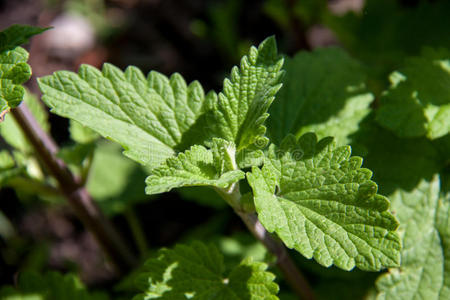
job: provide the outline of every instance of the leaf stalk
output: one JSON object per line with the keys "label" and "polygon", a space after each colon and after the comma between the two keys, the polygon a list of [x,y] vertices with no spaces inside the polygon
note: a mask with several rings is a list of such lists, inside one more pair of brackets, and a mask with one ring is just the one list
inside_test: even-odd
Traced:
{"label": "leaf stalk", "polygon": [[316,298],[310,285],[302,273],[297,267],[287,251],[286,247],[278,240],[273,237],[263,226],[259,221],[256,213],[245,211],[241,204],[241,194],[239,190],[239,183],[237,182],[232,185],[229,189],[215,189],[223,199],[232,206],[235,212],[237,213],[251,233],[265,246],[267,250],[277,258],[277,265],[282,272],[286,280],[290,285],[292,289],[300,299],[309,300],[315,300]]}
{"label": "leaf stalk", "polygon": [[148,244],[144,231],[143,231],[141,222],[133,207],[131,207],[126,210],[124,214],[129,226],[131,231],[137,247],[141,256],[141,258],[144,258],[148,251]]}

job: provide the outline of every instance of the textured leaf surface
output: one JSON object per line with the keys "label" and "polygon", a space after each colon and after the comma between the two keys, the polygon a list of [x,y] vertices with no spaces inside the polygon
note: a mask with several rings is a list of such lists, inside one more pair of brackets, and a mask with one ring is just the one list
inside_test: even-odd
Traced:
{"label": "textured leaf surface", "polygon": [[28,52],[19,46],[17,48],[0,52],[0,116],[3,116],[6,111],[19,105],[23,98],[25,92],[21,84],[27,81],[31,75],[31,67],[26,63],[28,59]]}
{"label": "textured leaf surface", "polygon": [[393,210],[396,212],[401,224],[399,228],[403,238],[402,263],[400,269],[391,269],[388,273],[381,276],[377,282],[378,294],[377,299],[422,299],[433,300],[450,298],[450,222],[449,218],[450,196],[439,198],[439,180],[435,179],[431,182],[422,181],[416,189],[410,192],[399,190],[391,196]]}
{"label": "textured leaf surface", "polygon": [[427,49],[420,57],[412,58],[407,61],[404,67],[390,75],[391,87],[381,99],[380,104],[381,105],[377,113],[377,121],[383,126],[391,130],[401,137],[417,137],[425,135],[430,138],[433,139],[446,135],[450,130],[450,52],[444,49],[438,50]]}
{"label": "textured leaf surface", "polygon": [[271,37],[263,41],[258,48],[254,47],[251,48],[248,55],[243,57],[239,68],[235,66],[232,70],[230,78],[224,80],[223,92],[218,95],[218,100],[211,103],[212,104],[211,111],[214,115],[208,125],[213,132],[213,136],[222,138],[229,141],[234,141],[238,152],[254,143],[259,141],[265,133],[266,129],[263,124],[268,116],[267,112],[277,92],[281,87],[280,80],[283,73],[281,69],[283,65],[283,60],[278,57],[275,38]]}
{"label": "textured leaf surface", "polygon": [[287,59],[285,64],[286,74],[283,79],[283,86],[269,111],[268,128],[269,136],[274,143],[279,143],[289,133],[296,135],[310,131],[317,131],[320,137],[334,136],[338,144],[344,144],[348,143],[347,136],[358,130],[358,123],[369,113],[369,105],[373,97],[367,90],[364,83],[366,78],[364,70],[359,63],[347,55],[342,49],[336,48],[317,49],[312,52],[301,52],[291,59]]}
{"label": "textured leaf surface", "polygon": [[315,134],[305,134],[297,142],[293,136],[288,136],[279,148],[272,145],[262,170],[255,167],[246,175],[254,193],[256,210],[260,221],[269,232],[275,232],[289,248],[294,248],[308,258],[314,257],[316,261],[325,266],[335,265],[348,271],[355,266],[364,270],[379,270],[383,268],[398,265],[400,256],[400,239],[395,231],[398,225],[397,220],[388,212],[389,202],[387,198],[377,194],[377,185],[370,179],[372,175],[370,170],[361,168],[362,161],[361,157],[350,157],[350,146],[336,147],[330,138],[317,142]]}
{"label": "textured leaf surface", "polygon": [[7,300],[57,300],[61,299],[70,300],[105,300],[109,298],[105,295],[100,293],[89,293],[78,278],[71,274],[61,275],[61,273],[51,272],[42,275],[32,272],[25,272],[20,275],[17,289],[10,287],[3,287],[0,291],[0,298]]}
{"label": "textured leaf surface", "polygon": [[47,29],[24,25],[13,25],[0,32],[0,121],[6,112],[11,108],[13,108],[20,104],[24,95],[24,88],[20,85],[29,79],[31,75],[31,67],[26,63],[28,59],[28,52],[19,46],[24,43],[26,43],[31,36],[41,33]]}
{"label": "textured leaf surface", "polygon": [[196,242],[190,246],[178,245],[172,250],[164,249],[159,252],[158,258],[147,261],[146,266],[147,270],[141,276],[139,283],[141,289],[144,293],[137,296],[133,300],[162,299],[174,300],[181,299],[196,299],[200,300],[213,299],[221,300],[236,299],[255,299],[277,299],[278,286],[273,281],[276,276],[266,271],[267,265],[263,263],[254,262],[250,259],[243,260],[240,264],[235,267],[226,275],[223,257],[215,247]]}
{"label": "textured leaf surface", "polygon": [[203,89],[196,80],[188,86],[180,74],[176,73],[169,78],[159,73],[152,71],[147,78],[135,67],[130,67],[124,72],[109,64],[104,64],[102,71],[86,65],[80,67],[78,74],[72,72],[60,71],[39,80],[44,102],[52,108],[52,112],[73,119],[106,137],[119,143],[126,149],[125,154],[136,161],[153,166],[157,166],[167,158],[175,154],[175,149],[185,150],[183,145],[188,139],[197,140],[205,136],[203,132],[193,132],[191,128],[197,120],[204,112],[206,98],[214,97],[205,96]]}
{"label": "textured leaf surface", "polygon": [[283,60],[278,57],[274,38],[267,38],[258,48],[252,47],[248,55],[242,59],[240,68],[233,68],[230,80],[225,79],[223,92],[218,95],[212,92],[205,96],[204,92],[199,83],[195,81],[188,86],[179,74],[172,75],[170,79],[156,72],[151,72],[146,79],[136,67],[130,67],[124,72],[109,64],[105,64],[101,71],[86,65],[81,66],[78,74],[65,71],[61,71],[40,79],[39,84],[44,95],[43,100],[52,108],[52,112],[70,118],[119,143],[126,149],[125,154],[139,162],[156,167],[178,151],[183,151],[196,144],[202,144],[215,136],[236,143],[238,152],[262,138],[266,130],[263,124],[268,115],[267,110],[280,86],[281,69]]}
{"label": "textured leaf surface", "polygon": [[153,170],[151,175],[146,180],[147,185],[146,190],[146,194],[155,194],[169,191],[174,188],[186,186],[214,186],[222,188],[226,188],[231,184],[244,178],[245,174],[236,167],[235,156],[236,150],[234,144],[221,139],[214,139],[211,151],[200,145],[194,145],[189,149],[175,157],[168,158],[161,166]]}

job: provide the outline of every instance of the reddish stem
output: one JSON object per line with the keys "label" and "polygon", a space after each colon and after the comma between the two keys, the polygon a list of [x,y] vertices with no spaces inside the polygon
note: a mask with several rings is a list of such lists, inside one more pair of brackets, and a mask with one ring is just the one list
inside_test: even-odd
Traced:
{"label": "reddish stem", "polygon": [[80,182],[80,179],[73,175],[64,162],[57,157],[58,147],[51,137],[46,133],[42,129],[25,104],[24,102],[18,107],[10,111],[19,125],[27,139],[33,147],[37,155],[51,174],[58,182],[60,191],[67,199],[70,205],[84,225],[93,235],[119,272],[125,272],[130,270],[135,264],[136,259],[122,238],[102,213],[90,195]]}

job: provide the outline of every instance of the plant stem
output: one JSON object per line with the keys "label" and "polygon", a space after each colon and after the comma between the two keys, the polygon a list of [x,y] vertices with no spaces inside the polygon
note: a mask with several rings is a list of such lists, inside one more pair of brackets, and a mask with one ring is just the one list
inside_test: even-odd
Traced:
{"label": "plant stem", "polygon": [[94,157],[94,151],[92,151],[85,160],[81,168],[81,175],[80,173],[81,180],[81,184],[84,186],[86,183],[88,179],[89,175],[92,165]]}
{"label": "plant stem", "polygon": [[141,257],[144,257],[148,250],[148,246],[146,238],[140,221],[133,207],[129,207],[125,212],[125,216],[126,218],[132,233],[137,246],[141,255]]}
{"label": "plant stem", "polygon": [[19,125],[27,139],[33,147],[37,155],[50,173],[58,182],[60,191],[67,199],[70,205],[87,229],[91,232],[119,272],[125,272],[131,269],[135,263],[135,258],[130,250],[109,221],[104,216],[94,202],[90,195],[80,183],[80,179],[74,176],[62,160],[58,159],[56,155],[58,148],[56,144],[49,135],[44,132],[24,103],[18,107],[10,111]]}
{"label": "plant stem", "polygon": [[235,183],[228,189],[216,189],[220,196],[229,204],[233,203],[232,207],[239,216],[250,231],[277,259],[277,265],[282,272],[286,280],[299,298],[306,300],[314,300],[315,297],[311,287],[290,256],[285,247],[280,241],[275,239],[263,226],[259,221],[256,214],[253,212],[247,212],[239,206],[241,195],[239,189],[239,183]]}
{"label": "plant stem", "polygon": [[301,299],[310,300],[315,299],[312,289],[303,275],[297,267],[284,246],[281,242],[273,238],[262,225],[257,218],[256,214],[252,213],[253,214],[237,211],[236,212],[241,218],[247,227],[257,239],[261,241],[266,248],[274,255],[277,257],[277,266],[279,267],[288,283],[294,291]]}

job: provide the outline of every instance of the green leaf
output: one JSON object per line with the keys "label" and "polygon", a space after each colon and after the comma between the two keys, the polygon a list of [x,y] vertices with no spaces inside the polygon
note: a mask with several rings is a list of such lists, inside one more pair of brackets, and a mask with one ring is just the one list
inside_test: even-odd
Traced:
{"label": "green leaf", "polygon": [[0,52],[13,49],[20,45],[28,43],[30,38],[35,35],[36,35],[41,33],[51,28],[42,28],[26,25],[15,24],[11,26],[0,32]]}
{"label": "green leaf", "polygon": [[221,139],[213,139],[212,149],[209,150],[202,146],[196,145],[175,157],[168,158],[161,166],[153,170],[151,175],[146,180],[147,185],[146,190],[146,194],[155,194],[169,191],[174,188],[188,186],[212,186],[225,188],[245,177],[245,173],[237,169],[235,158],[236,150],[234,144]]}
{"label": "green leaf", "polygon": [[0,290],[0,296],[1,296],[3,300],[46,300],[42,295],[34,294],[22,295],[18,294],[16,290],[14,288],[10,287],[5,287]]}
{"label": "green leaf", "polygon": [[[85,169],[85,171],[89,171],[90,169],[89,161],[85,159],[92,159],[96,146],[96,142],[100,137],[97,133],[88,128],[73,120],[69,120],[69,130],[71,139],[77,143],[61,147],[61,148],[57,154],[58,157],[62,159],[68,164],[73,166],[80,167]],[[119,170],[117,177],[124,175],[120,171]]]}
{"label": "green leaf", "polygon": [[[35,179],[42,180],[43,178],[43,174],[38,162],[37,161],[34,156],[35,154],[33,148],[23,134],[15,119],[10,116],[0,123],[0,136],[5,142],[11,146],[14,159],[15,167],[6,169],[0,171],[0,185],[5,184],[8,180],[17,176],[23,173],[28,176]],[[45,131],[49,131],[49,124],[47,118],[47,112],[36,97],[25,89],[24,100],[28,107],[40,126]]]}
{"label": "green leaf", "polygon": [[402,266],[398,269],[391,269],[377,280],[378,299],[425,299],[429,300],[448,299],[450,295],[450,222],[449,218],[450,194],[440,198],[439,193],[439,180],[435,178],[430,182],[422,181],[417,188],[409,192],[402,190],[397,191],[391,196],[392,207],[400,221],[399,231],[401,232],[403,242],[402,257]]}
{"label": "green leaf", "polygon": [[2,185],[6,183],[9,179],[14,177],[22,172],[23,172],[23,168],[17,167],[15,162],[13,158],[9,153],[7,150],[1,150],[0,153],[0,187],[1,189]]}
{"label": "green leaf", "polygon": [[197,120],[205,112],[205,103],[214,98],[214,93],[205,96],[203,89],[199,83],[195,81],[188,85],[180,75],[176,73],[169,78],[153,70],[146,79],[137,67],[128,67],[124,73],[110,64],[104,64],[102,71],[86,65],[80,67],[78,74],[66,71],[60,71],[48,76],[39,79],[39,85],[43,95],[43,101],[52,108],[52,112],[72,119],[108,138],[121,144],[125,149],[125,155],[141,163],[155,167],[175,154],[175,150],[186,150],[183,144],[191,138],[193,142],[204,137],[203,128],[193,132],[192,128]]}
{"label": "green leaf", "polygon": [[2,121],[4,115],[11,109],[19,105],[23,98],[25,92],[21,84],[27,81],[31,75],[31,67],[26,63],[28,59],[28,52],[22,48],[17,46],[26,43],[31,36],[41,33],[48,29],[43,29],[25,25],[14,25],[0,32],[0,121]]}
{"label": "green leaf", "polygon": [[229,273],[225,274],[225,269],[223,257],[215,247],[206,245],[196,241],[190,246],[178,245],[172,250],[166,249],[160,250],[157,258],[146,261],[147,270],[143,272],[139,281],[139,286],[143,293],[133,298],[134,300],[161,299],[177,300],[194,298],[199,300],[208,299],[226,300],[231,299],[277,299],[278,286],[273,281],[274,275],[266,271],[267,265],[263,263],[254,262],[250,259],[246,259],[232,269]]}
{"label": "green leaf", "polygon": [[12,168],[16,165],[15,164],[14,160],[7,150],[1,150],[0,153],[0,169],[7,169]]}
{"label": "green leaf", "polygon": [[62,147],[57,153],[57,157],[61,158],[65,162],[72,165],[77,166],[81,166],[84,160],[94,152],[95,148],[95,143],[90,143],[88,144],[76,144]]}
{"label": "green leaf", "polygon": [[264,160],[264,155],[263,151],[267,146],[269,140],[266,138],[260,138],[253,144],[249,146],[243,151],[237,153],[236,157],[236,161],[240,169],[248,168],[254,166],[261,166]]}
{"label": "green leaf", "polygon": [[14,48],[16,49],[0,52],[0,79],[11,82],[12,84],[19,85],[25,82],[30,78],[31,74],[31,69],[27,62],[29,55],[27,51],[20,47]]}
{"label": "green leaf", "polygon": [[0,53],[0,120],[3,119],[4,114],[10,109],[19,105],[23,98],[25,92],[21,84],[27,81],[31,75],[31,67],[26,63],[28,59],[28,52],[20,47],[18,47],[12,50],[4,51]]}
{"label": "green leaf", "polygon": [[52,108],[52,112],[72,119],[110,139],[120,143],[125,149],[125,154],[136,161],[155,167],[179,151],[183,151],[196,144],[201,144],[215,137],[235,142],[238,152],[264,137],[265,128],[262,124],[268,116],[267,111],[280,85],[281,69],[283,60],[278,58],[274,38],[267,38],[258,48],[252,47],[248,55],[241,60],[241,68],[233,68],[230,80],[226,79],[224,83],[224,92],[217,96],[213,91],[206,96],[199,83],[195,81],[188,86],[179,74],[172,75],[170,79],[159,73],[152,71],[147,78],[135,67],[129,67],[124,73],[110,64],[105,64],[101,72],[95,68],[85,65],[81,66],[78,74],[65,71],[60,71],[39,80],[44,102]]}
{"label": "green leaf", "polygon": [[[4,121],[0,123],[0,134],[5,141],[10,145],[23,153],[28,154],[32,154],[33,149],[23,134],[21,129],[13,117],[7,117]],[[29,92],[25,89],[24,97],[23,99],[27,105],[30,111],[44,131],[48,132],[50,128],[48,121],[48,116],[47,112],[36,96]]]}
{"label": "green leaf", "polygon": [[450,39],[442,37],[450,37],[450,21],[447,17],[450,6],[450,1],[417,1],[406,6],[401,1],[383,0],[366,0],[364,8],[358,13],[350,12],[343,16],[338,16],[332,13],[322,22],[333,30],[343,45],[356,57],[364,61],[369,66],[368,70],[379,78],[383,78],[399,65],[405,57],[419,54],[422,47],[445,47],[450,48]]}
{"label": "green leaf", "polygon": [[373,114],[370,114],[360,125],[360,130],[352,136],[352,148],[355,155],[364,157],[364,166],[370,169],[374,172],[374,179],[379,185],[379,192],[384,195],[389,195],[398,188],[409,190],[413,190],[423,178],[431,180],[434,174],[438,172],[445,164],[445,159],[441,158],[439,153],[431,141],[423,137],[419,138],[402,139],[398,137],[390,131],[383,128],[373,120]]}
{"label": "green leaf", "polygon": [[95,132],[88,128],[73,120],[70,120],[69,130],[71,139],[76,142],[82,144],[88,144],[92,142],[93,142],[99,138],[99,135]]}
{"label": "green leaf", "polygon": [[400,239],[395,231],[399,223],[388,210],[389,202],[387,198],[377,194],[377,185],[371,180],[372,172],[361,167],[362,161],[361,157],[350,157],[350,146],[336,147],[330,137],[319,141],[314,134],[305,134],[298,141],[292,136],[288,136],[279,148],[271,146],[262,170],[256,167],[246,176],[253,190],[256,210],[260,221],[269,232],[276,232],[287,246],[295,249],[308,258],[314,257],[317,262],[325,266],[335,265],[340,268],[349,270],[356,266],[361,269],[373,271],[399,265],[400,251]]}
{"label": "green leaf", "polygon": [[283,73],[281,69],[283,65],[283,60],[278,57],[275,38],[270,36],[260,44],[258,48],[254,47],[251,48],[248,55],[243,57],[239,68],[235,66],[232,70],[230,78],[224,80],[223,92],[218,95],[218,100],[211,102],[210,110],[213,116],[208,125],[213,134],[213,137],[218,137],[235,142],[237,153],[263,138],[266,129],[263,124],[268,116],[267,112],[277,92],[281,88],[280,80]]}
{"label": "green leaf", "polygon": [[390,75],[391,87],[380,100],[380,107],[377,112],[377,120],[382,126],[391,130],[400,137],[419,137],[425,135],[431,139],[439,138],[450,132],[450,52],[443,49],[437,50],[427,49],[423,51],[422,56],[408,59],[403,67]]}
{"label": "green leaf", "polygon": [[320,138],[324,138],[328,136],[332,136],[338,145],[346,145],[350,143],[350,135],[358,131],[360,122],[370,113],[370,105],[373,100],[373,96],[370,94],[364,94],[347,99],[346,104],[337,113],[330,117],[327,121],[322,123],[303,126],[297,133],[296,136],[300,136],[308,132],[313,132]]}
{"label": "green leaf", "polygon": [[450,192],[447,191],[446,196],[441,196],[437,207],[436,220],[436,227],[438,231],[441,242],[442,250],[442,254],[444,257],[444,277],[441,290],[439,295],[440,299],[446,299],[450,298]]}
{"label": "green leaf", "polygon": [[43,275],[32,272],[25,272],[19,275],[19,280],[17,289],[10,287],[3,287],[0,291],[0,299],[17,300],[57,300],[61,299],[70,300],[105,300],[109,298],[106,295],[101,293],[92,293],[88,292],[80,280],[74,275],[70,274],[62,275],[56,272],[49,272]]}
{"label": "green leaf", "polygon": [[358,123],[369,113],[369,106],[373,99],[365,86],[366,76],[364,70],[360,64],[339,48],[326,48],[316,50],[312,52],[301,52],[291,59],[287,58],[285,64],[286,74],[283,80],[283,86],[276,100],[269,110],[270,116],[268,123],[269,136],[274,143],[280,143],[288,133],[300,136],[303,133],[310,131],[317,131],[320,137],[335,136],[337,144],[348,144],[347,136],[358,130]]}
{"label": "green leaf", "polygon": [[97,143],[87,182],[86,187],[89,192],[105,214],[109,216],[124,212],[128,208],[137,203],[149,200],[149,196],[145,195],[145,179],[148,174],[141,165],[123,156],[119,145],[111,142],[102,140]]}
{"label": "green leaf", "polygon": [[230,236],[219,236],[213,239],[215,244],[226,259],[226,266],[231,269],[235,264],[239,264],[239,262],[249,257],[256,261],[262,261],[267,263],[274,262],[276,258],[269,253],[267,249],[264,245],[254,238],[250,233],[242,232],[238,232]]}

